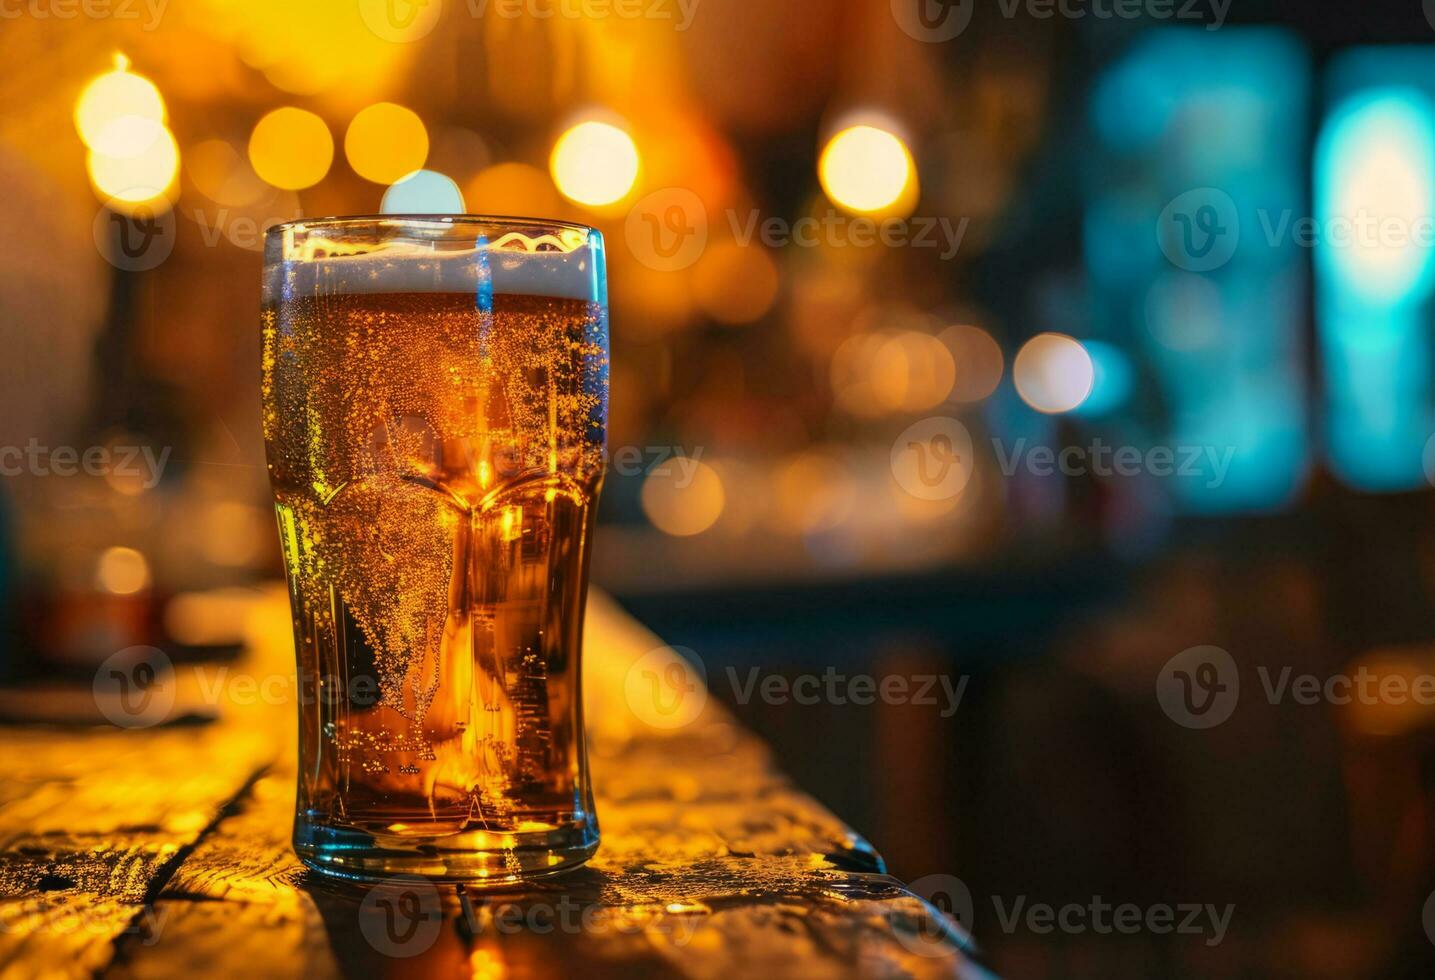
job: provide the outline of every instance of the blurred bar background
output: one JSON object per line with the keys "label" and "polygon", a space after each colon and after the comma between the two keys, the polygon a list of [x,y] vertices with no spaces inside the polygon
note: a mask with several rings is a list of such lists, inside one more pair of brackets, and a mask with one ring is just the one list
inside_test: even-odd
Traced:
{"label": "blurred bar background", "polygon": [[[770,742],[784,769],[870,838],[903,879],[955,873],[979,896],[1236,904],[1228,937],[1033,934],[1000,930],[982,902],[974,930],[998,970],[1016,976],[1428,976],[1435,954],[1420,912],[1435,883],[1435,708],[1405,703],[1268,704],[1255,671],[1419,677],[1435,670],[1435,373],[1431,246],[1331,233],[1357,213],[1418,228],[1435,210],[1435,26],[1418,3],[1145,4],[1136,16],[1036,16],[1028,5],[950,4],[934,22],[886,0],[573,3],[159,0],[65,17],[59,5],[17,8],[0,29],[0,174],[11,230],[0,239],[0,457],[7,637],[0,664],[12,685],[88,677],[118,649],[154,643],[179,660],[233,656],[244,592],[281,575],[259,429],[259,269],[263,227],[310,215],[460,211],[566,218],[596,225],[608,236],[613,334],[611,450],[593,577],[658,633],[699,657],[715,693]],[[767,705],[728,681],[764,674],[960,675],[970,680],[955,714],[908,705]],[[1227,649],[1243,671],[1242,710],[1208,732],[1173,725],[1153,694],[1163,664],[1200,644]],[[914,496],[896,460],[915,424],[955,419],[970,437],[960,493]],[[1125,475],[1089,465],[1094,446],[1171,450],[1179,472]],[[1081,449],[1084,472],[1038,472],[1031,448]],[[859,217],[907,237],[864,235]]]}

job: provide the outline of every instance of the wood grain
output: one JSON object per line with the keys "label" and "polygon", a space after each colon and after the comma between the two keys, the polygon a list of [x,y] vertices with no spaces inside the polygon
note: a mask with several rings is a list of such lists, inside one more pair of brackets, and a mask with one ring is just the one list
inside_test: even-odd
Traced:
{"label": "wood grain", "polygon": [[[303,869],[288,845],[294,798],[292,706],[223,700],[212,726],[124,731],[13,729],[0,794],[0,980],[10,977],[272,977],[276,978],[638,976],[665,977],[940,977],[985,975],[963,951],[968,942],[953,924],[884,873],[881,859],[867,843],[775,770],[766,748],[712,701],[680,729],[653,728],[629,701],[628,670],[675,654],[611,603],[596,595],[590,607],[585,678],[591,757],[604,844],[588,867],[549,882],[508,889],[440,888],[418,880],[370,887],[330,881]],[[257,606],[244,671],[255,677],[291,669],[287,612],[281,592]]]}

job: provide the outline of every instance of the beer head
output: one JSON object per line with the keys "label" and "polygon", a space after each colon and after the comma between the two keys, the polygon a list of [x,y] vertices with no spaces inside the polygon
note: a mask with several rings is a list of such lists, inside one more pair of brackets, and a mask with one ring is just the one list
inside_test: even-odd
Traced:
{"label": "beer head", "polygon": [[[522,295],[579,300],[607,307],[607,289],[602,234],[579,226],[539,225],[532,228],[516,228],[479,219],[405,219],[401,233],[377,240],[370,234],[357,241],[352,221],[293,222],[270,230],[266,245],[265,304],[274,304],[289,298],[330,294],[443,293],[474,295],[480,303],[494,295]],[[373,219],[373,225],[382,225],[386,219]]]}

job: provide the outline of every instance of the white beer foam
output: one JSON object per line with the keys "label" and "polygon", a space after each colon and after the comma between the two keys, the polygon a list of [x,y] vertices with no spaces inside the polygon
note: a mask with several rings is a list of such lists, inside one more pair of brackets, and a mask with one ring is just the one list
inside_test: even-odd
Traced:
{"label": "white beer foam", "polygon": [[472,294],[518,294],[606,302],[606,282],[603,275],[601,239],[594,239],[595,244],[568,251],[531,251],[523,246],[484,245],[468,249],[438,251],[412,243],[395,243],[357,254],[322,255],[314,258],[285,260],[269,267],[264,282],[265,299],[270,302],[323,295],[395,293],[402,292]]}

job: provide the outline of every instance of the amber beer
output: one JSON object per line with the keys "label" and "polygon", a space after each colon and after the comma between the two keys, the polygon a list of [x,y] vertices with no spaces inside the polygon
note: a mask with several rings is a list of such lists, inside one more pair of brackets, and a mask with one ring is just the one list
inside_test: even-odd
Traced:
{"label": "amber beer", "polygon": [[460,217],[423,219],[335,219],[278,226],[267,235],[262,357],[265,440],[294,619],[301,692],[296,851],[311,867],[348,876],[419,874],[451,880],[508,880],[562,870],[587,860],[599,842],[584,749],[580,651],[592,529],[602,475],[607,412],[608,340],[602,239],[593,230],[565,224]]}

